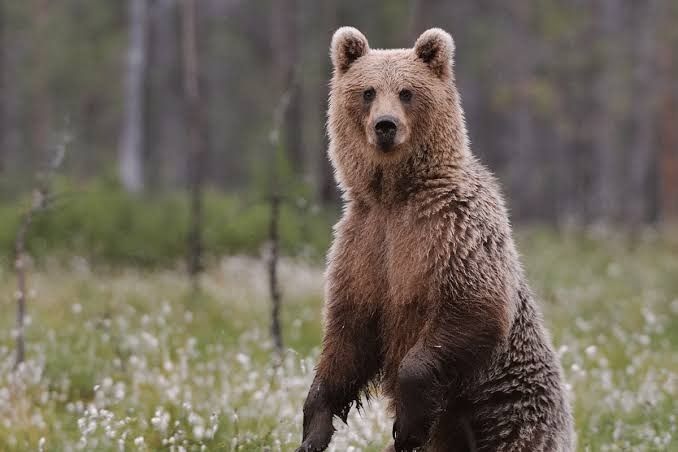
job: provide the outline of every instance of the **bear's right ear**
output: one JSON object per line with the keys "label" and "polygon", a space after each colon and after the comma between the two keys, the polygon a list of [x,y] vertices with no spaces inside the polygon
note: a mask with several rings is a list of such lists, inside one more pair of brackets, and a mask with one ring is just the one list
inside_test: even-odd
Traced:
{"label": "bear's right ear", "polygon": [[368,41],[360,31],[352,27],[341,27],[334,33],[331,44],[330,52],[332,62],[336,72],[340,74],[345,73],[356,60],[367,53],[369,49]]}

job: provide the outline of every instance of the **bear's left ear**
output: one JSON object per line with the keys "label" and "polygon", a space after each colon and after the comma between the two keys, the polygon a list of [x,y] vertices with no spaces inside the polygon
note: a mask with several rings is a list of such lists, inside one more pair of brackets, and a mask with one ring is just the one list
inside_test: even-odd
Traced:
{"label": "bear's left ear", "polygon": [[416,41],[414,49],[417,57],[427,64],[435,74],[442,78],[448,76],[451,72],[453,61],[455,47],[454,42],[450,34],[439,28],[431,28],[423,33]]}
{"label": "bear's left ear", "polygon": [[362,33],[355,28],[346,26],[338,29],[333,36],[330,50],[332,62],[337,73],[341,74],[345,73],[356,60],[367,53],[369,49],[368,41]]}

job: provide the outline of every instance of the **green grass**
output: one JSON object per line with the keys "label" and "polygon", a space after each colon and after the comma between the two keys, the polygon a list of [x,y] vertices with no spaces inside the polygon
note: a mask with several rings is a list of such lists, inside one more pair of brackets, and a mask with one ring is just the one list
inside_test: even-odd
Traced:
{"label": "green grass", "polygon": [[[283,321],[287,350],[278,367],[273,364],[268,333],[268,301],[265,265],[256,257],[233,257],[214,262],[203,277],[201,294],[192,295],[184,275],[177,270],[92,266],[82,259],[44,261],[30,273],[30,285],[27,363],[18,371],[12,371],[15,279],[6,267],[0,267],[0,306],[6,314],[0,318],[0,450],[71,450],[177,450],[276,451],[294,450],[300,436],[301,406],[312,376],[312,368],[321,336],[322,267],[297,260],[284,260],[281,270],[284,300]],[[562,360],[575,403],[579,451],[629,450],[650,451],[678,450],[678,411],[674,402],[678,397],[678,237],[674,234],[644,234],[631,239],[614,234],[570,232],[558,235],[536,228],[519,233],[519,243],[534,291],[541,299],[545,317]],[[334,450],[379,451],[390,436],[390,423],[381,400],[374,401],[361,417],[354,413],[333,439]]]}

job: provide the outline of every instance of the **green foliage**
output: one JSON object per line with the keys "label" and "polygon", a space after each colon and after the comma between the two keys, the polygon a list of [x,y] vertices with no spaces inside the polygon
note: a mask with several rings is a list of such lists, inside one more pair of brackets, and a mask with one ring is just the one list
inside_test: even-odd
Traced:
{"label": "green foliage", "polygon": [[[186,196],[178,193],[145,197],[137,197],[126,193],[113,184],[100,182],[77,190],[69,183],[61,182],[55,192],[63,194],[51,207],[37,216],[29,231],[28,248],[33,256],[39,258],[47,254],[80,255],[94,261],[104,261],[117,264],[158,265],[171,265],[183,259],[186,249],[189,214],[189,205]],[[270,210],[265,198],[258,196],[251,200],[244,196],[224,195],[214,191],[206,191],[204,199],[204,248],[207,256],[217,256],[236,253],[257,254],[268,239],[270,216]],[[317,257],[322,256],[329,243],[332,219],[331,213],[300,206],[296,199],[285,202],[281,210],[280,229],[281,246],[284,253],[294,255],[302,253]],[[26,197],[19,202],[0,204],[0,256],[11,254],[20,218],[31,200]]]}

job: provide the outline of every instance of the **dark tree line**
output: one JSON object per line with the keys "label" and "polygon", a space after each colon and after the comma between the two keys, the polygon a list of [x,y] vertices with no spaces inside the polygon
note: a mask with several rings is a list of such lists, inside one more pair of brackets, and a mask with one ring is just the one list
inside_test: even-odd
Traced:
{"label": "dark tree line", "polygon": [[[325,113],[330,66],[327,51],[332,33],[340,24],[359,27],[376,47],[410,47],[418,34],[432,25],[449,29],[457,42],[456,71],[475,152],[502,178],[515,220],[636,225],[678,217],[678,56],[678,4],[671,0],[624,1],[542,0],[501,1],[487,0],[314,1],[310,0],[202,0],[196,3],[196,40],[200,57],[200,109],[204,111],[205,182],[231,192],[266,188],[270,158],[270,133],[274,108],[285,91],[291,94],[279,141],[285,157],[281,177],[305,186],[314,201],[327,204],[338,201],[331,170],[326,158]],[[192,180],[188,154],[194,140],[189,130],[195,120],[195,105],[186,102],[185,52],[182,48],[182,0],[82,1],[0,1],[0,185],[6,198],[26,190],[25,177],[64,124],[69,124],[74,140],[67,170],[76,180],[115,175],[126,188],[151,193],[185,188]]]}

